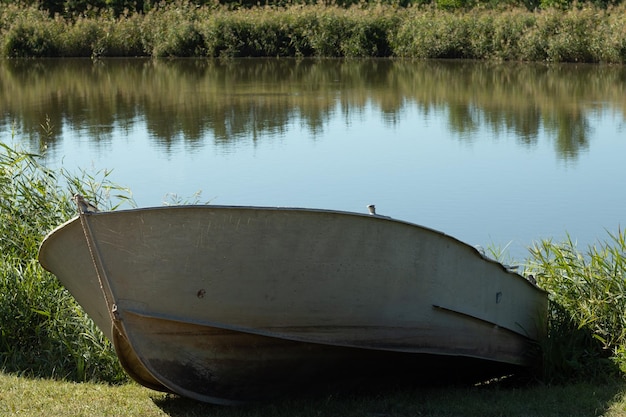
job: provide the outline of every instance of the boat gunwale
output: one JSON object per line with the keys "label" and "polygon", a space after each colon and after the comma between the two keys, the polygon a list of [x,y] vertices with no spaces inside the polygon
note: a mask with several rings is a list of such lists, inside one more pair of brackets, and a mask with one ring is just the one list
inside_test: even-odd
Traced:
{"label": "boat gunwale", "polygon": [[374,221],[386,221],[413,227],[444,237],[470,250],[475,255],[487,262],[498,266],[506,273],[516,276],[528,285],[538,291],[546,294],[548,292],[523,276],[507,267],[497,260],[486,256],[475,247],[455,237],[433,228],[383,215],[362,213],[341,210],[312,208],[272,206],[215,205],[209,204],[190,204],[188,205],[170,205],[134,208],[108,211],[82,213],[66,221],[52,230],[43,239],[38,250],[38,261],[46,270],[51,271],[46,265],[43,256],[43,252],[49,238],[69,224],[80,220],[80,216],[116,216],[131,213],[167,210],[192,210],[207,209],[219,211],[224,210],[270,211],[279,212],[296,212],[339,215],[344,216],[353,216],[372,219]]}

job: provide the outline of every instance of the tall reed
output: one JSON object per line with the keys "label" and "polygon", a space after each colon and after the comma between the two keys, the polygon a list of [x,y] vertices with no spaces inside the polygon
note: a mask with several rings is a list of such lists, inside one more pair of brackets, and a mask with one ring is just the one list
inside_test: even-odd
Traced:
{"label": "tall reed", "polygon": [[548,378],[557,379],[597,377],[604,373],[611,373],[619,369],[626,373],[626,233],[619,228],[617,233],[609,233],[609,239],[589,247],[585,254],[580,252],[571,238],[559,243],[545,240],[536,244],[530,249],[531,257],[526,272],[534,274],[539,285],[549,292],[551,305],[549,320],[549,338],[544,348],[545,368]]}
{"label": "tall reed", "polygon": [[9,57],[81,56],[94,58],[110,56],[195,57],[274,57],[279,56],[358,57],[452,58],[562,62],[597,62],[626,63],[626,6],[622,5],[606,9],[586,4],[565,10],[559,8],[530,11],[523,7],[500,9],[478,6],[469,9],[428,6],[399,7],[395,2],[364,2],[347,7],[321,3],[311,4],[291,3],[285,6],[262,6],[239,8],[208,4],[200,6],[184,0],[161,3],[147,12],[116,15],[105,12],[69,17],[52,17],[35,7],[0,3],[0,56]]}
{"label": "tall reed", "polygon": [[0,143],[0,367],[2,371],[31,375],[63,378],[81,381],[87,380],[122,381],[126,379],[109,342],[85,314],[67,290],[62,287],[55,277],[43,270],[37,261],[38,246],[45,234],[72,216],[76,211],[71,201],[73,193],[80,192],[102,206],[111,207],[111,193],[118,193],[120,202],[128,198],[127,191],[109,182],[107,172],[73,175],[66,170],[52,171],[39,164],[37,156]]}

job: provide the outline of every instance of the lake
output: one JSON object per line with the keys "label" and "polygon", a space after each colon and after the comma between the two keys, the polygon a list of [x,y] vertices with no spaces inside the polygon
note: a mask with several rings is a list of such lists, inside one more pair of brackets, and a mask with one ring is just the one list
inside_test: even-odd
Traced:
{"label": "lake", "polygon": [[521,261],[534,241],[551,238],[560,242],[568,233],[582,249],[622,227],[626,216],[626,122],[626,68],[622,66],[497,63],[454,61],[245,59],[235,60],[172,60],[114,59],[101,61],[62,59],[58,60],[0,60],[0,140],[43,154],[45,165],[86,171],[112,170],[112,181],[130,188],[138,206],[153,206],[177,199],[207,201],[213,204],[310,207],[367,212],[366,205],[375,203],[378,213],[437,229],[475,246],[506,248],[508,256]]}

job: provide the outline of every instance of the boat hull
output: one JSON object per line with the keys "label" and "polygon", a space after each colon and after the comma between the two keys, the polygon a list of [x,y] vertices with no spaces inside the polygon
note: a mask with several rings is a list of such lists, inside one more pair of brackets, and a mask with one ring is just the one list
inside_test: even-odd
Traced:
{"label": "boat hull", "polygon": [[128,314],[124,324],[133,331],[130,342],[138,352],[143,352],[142,362],[148,371],[158,376],[159,380],[173,392],[197,400],[224,405],[235,405],[293,394],[309,393],[333,387],[385,388],[385,384],[407,384],[474,383],[520,371],[519,367],[474,358],[356,348],[301,342],[206,326],[175,322],[159,318]]}
{"label": "boat hull", "polygon": [[536,358],[536,343],[545,333],[547,295],[522,277],[481,256],[474,248],[434,230],[382,217],[323,210],[209,206],[182,206],[86,214],[54,230],[42,243],[39,262],[58,277],[115,345],[130,375],[144,385],[209,402],[230,403],[264,398],[298,385],[295,381],[334,377],[340,364],[359,370],[376,358],[402,358],[403,368],[426,355],[500,364],[502,370],[531,365]]}

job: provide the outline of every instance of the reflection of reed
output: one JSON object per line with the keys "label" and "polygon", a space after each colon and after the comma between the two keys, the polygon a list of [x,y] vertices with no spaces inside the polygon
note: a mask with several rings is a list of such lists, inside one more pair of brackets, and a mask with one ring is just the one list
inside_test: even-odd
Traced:
{"label": "reflection of reed", "polygon": [[165,144],[181,137],[188,141],[199,141],[210,132],[219,143],[281,131],[296,117],[313,132],[322,129],[333,112],[358,113],[371,104],[385,114],[386,120],[398,120],[406,104],[415,105],[424,113],[435,109],[447,111],[449,129],[454,132],[465,133],[485,124],[496,131],[506,130],[514,132],[522,143],[533,144],[542,128],[557,140],[558,152],[565,158],[575,157],[581,147],[587,146],[588,112],[600,103],[626,115],[626,69],[618,67],[584,66],[553,66],[509,63],[501,64],[451,61],[351,60],[307,60],[275,59],[219,61],[215,60],[108,60],[96,62],[68,59],[43,61],[0,61],[0,121],[6,129],[14,119],[22,133],[36,135],[46,114],[52,125],[86,129],[95,140],[110,133],[113,125],[130,128],[133,122],[144,119],[153,138]]}

